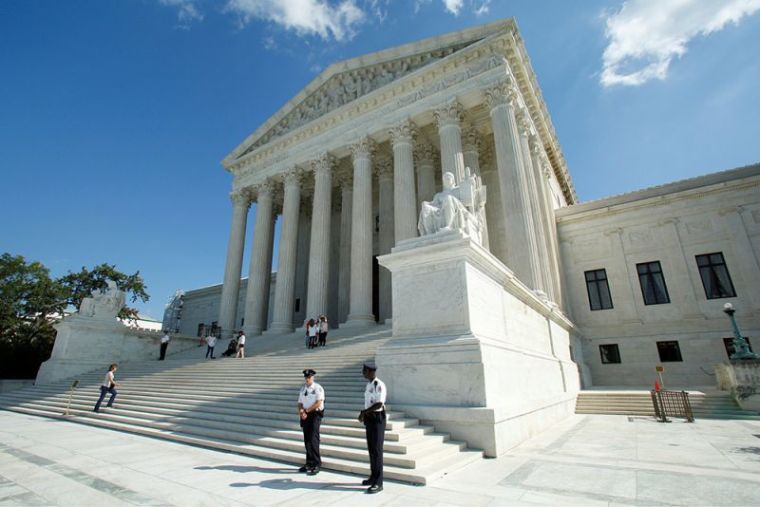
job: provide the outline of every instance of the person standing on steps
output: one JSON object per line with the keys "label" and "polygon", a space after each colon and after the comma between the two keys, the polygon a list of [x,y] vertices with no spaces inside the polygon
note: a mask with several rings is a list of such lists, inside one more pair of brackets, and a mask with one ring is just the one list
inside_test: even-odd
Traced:
{"label": "person standing on steps", "polygon": [[214,354],[214,348],[216,344],[216,337],[212,334],[210,333],[205,339],[207,346],[206,358],[209,358],[209,354],[211,358],[211,359],[215,359]]}
{"label": "person standing on steps", "polygon": [[364,395],[364,407],[357,419],[365,424],[366,438],[370,462],[371,476],[361,484],[370,487],[365,491],[370,495],[383,491],[383,454],[384,436],[386,425],[386,418],[385,405],[387,394],[386,386],[376,375],[376,365],[372,362],[368,362],[363,365],[362,375],[368,380]]}
{"label": "person standing on steps", "polygon": [[93,411],[97,413],[100,409],[101,404],[107,393],[112,394],[107,404],[107,408],[112,408],[117,392],[115,388],[118,385],[114,378],[114,373],[118,368],[118,364],[113,362],[109,367],[102,384],[100,387],[100,395],[98,400],[96,403]]}
{"label": "person standing on steps", "polygon": [[171,339],[168,331],[165,331],[164,336],[161,338],[160,343],[160,355],[159,360],[165,360],[166,350],[167,352],[168,345]]}
{"label": "person standing on steps", "polygon": [[326,339],[328,332],[328,324],[327,319],[325,315],[320,315],[318,324],[319,328],[318,339],[318,346],[326,346]]}
{"label": "person standing on steps", "polygon": [[245,358],[245,344],[246,338],[244,333],[242,330],[238,332],[237,347],[237,351],[236,358]]}
{"label": "person standing on steps", "polygon": [[306,381],[300,391],[298,401],[298,411],[300,422],[303,432],[304,443],[306,452],[306,463],[298,471],[305,472],[309,475],[314,475],[318,474],[322,465],[320,451],[320,427],[324,412],[325,391],[318,383],[314,382],[314,377],[317,373],[312,369],[307,369],[302,372]]}
{"label": "person standing on steps", "polygon": [[318,322],[314,319],[310,319],[308,323],[308,329],[307,327],[308,337],[308,349],[315,348],[317,345],[317,339],[318,334],[319,326]]}

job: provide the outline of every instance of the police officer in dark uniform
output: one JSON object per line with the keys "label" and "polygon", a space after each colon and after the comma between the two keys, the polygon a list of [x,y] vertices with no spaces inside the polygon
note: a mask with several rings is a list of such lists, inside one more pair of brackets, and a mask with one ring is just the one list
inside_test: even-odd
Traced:
{"label": "police officer in dark uniform", "polygon": [[300,468],[298,472],[306,472],[309,476],[318,474],[322,465],[320,451],[320,427],[324,412],[325,393],[323,388],[312,379],[317,373],[312,369],[307,369],[302,371],[306,382],[300,391],[298,401],[298,412],[303,433],[306,453],[306,464]]}
{"label": "police officer in dark uniform", "polygon": [[386,419],[385,404],[387,393],[386,385],[376,377],[376,367],[374,363],[368,362],[363,365],[363,375],[368,381],[364,395],[364,408],[358,416],[358,420],[364,423],[366,431],[366,437],[370,462],[371,476],[361,483],[370,487],[365,491],[370,494],[378,493],[383,490],[383,454],[384,436],[386,425]]}

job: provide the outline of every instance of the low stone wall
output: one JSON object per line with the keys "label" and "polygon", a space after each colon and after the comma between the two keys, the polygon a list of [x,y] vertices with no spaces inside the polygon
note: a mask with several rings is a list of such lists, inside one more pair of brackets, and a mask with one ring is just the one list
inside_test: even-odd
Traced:
{"label": "low stone wall", "polygon": [[34,384],[34,379],[0,379],[0,393],[8,392],[30,386]]}
{"label": "low stone wall", "polygon": [[745,410],[760,411],[760,360],[731,360],[731,361],[715,365],[715,370],[719,390],[729,391],[741,408]]}

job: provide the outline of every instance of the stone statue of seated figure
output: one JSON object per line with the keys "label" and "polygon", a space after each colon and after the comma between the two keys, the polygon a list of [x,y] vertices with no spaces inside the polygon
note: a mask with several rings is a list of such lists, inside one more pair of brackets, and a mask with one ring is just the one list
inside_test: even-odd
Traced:
{"label": "stone statue of seated figure", "polygon": [[421,236],[433,234],[444,231],[462,230],[476,242],[482,245],[482,215],[481,211],[486,201],[486,188],[481,185],[480,177],[470,174],[470,169],[466,168],[465,177],[459,186],[455,186],[455,178],[453,174],[448,172],[443,175],[443,189],[435,195],[432,201],[424,201],[421,206],[418,224],[418,230]]}
{"label": "stone statue of seated figure", "polygon": [[117,288],[115,281],[107,280],[107,288],[103,291],[97,289],[92,292],[91,296],[83,299],[78,312],[80,316],[91,317],[114,318],[125,304],[125,293]]}

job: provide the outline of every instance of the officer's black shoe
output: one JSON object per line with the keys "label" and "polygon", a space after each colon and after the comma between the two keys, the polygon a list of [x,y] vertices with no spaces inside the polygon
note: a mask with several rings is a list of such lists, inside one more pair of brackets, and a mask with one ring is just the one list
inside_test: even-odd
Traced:
{"label": "officer's black shoe", "polygon": [[303,466],[298,469],[299,474],[300,473],[304,473],[308,471],[308,469],[306,465]]}
{"label": "officer's black shoe", "polygon": [[381,492],[383,490],[383,486],[377,485],[371,485],[366,491],[367,494],[373,494]]}
{"label": "officer's black shoe", "polygon": [[371,485],[371,481],[370,479],[366,479],[362,481],[362,485],[364,486],[368,486]]}
{"label": "officer's black shoe", "polygon": [[318,474],[320,472],[320,468],[318,467],[317,467],[310,469],[307,473],[307,475],[313,476]]}

